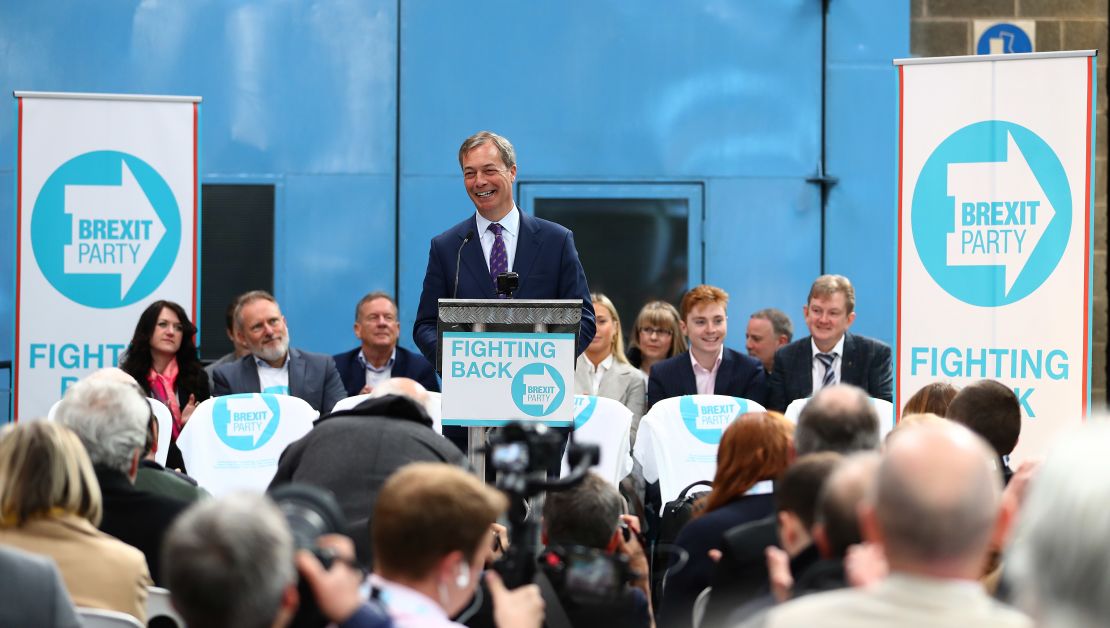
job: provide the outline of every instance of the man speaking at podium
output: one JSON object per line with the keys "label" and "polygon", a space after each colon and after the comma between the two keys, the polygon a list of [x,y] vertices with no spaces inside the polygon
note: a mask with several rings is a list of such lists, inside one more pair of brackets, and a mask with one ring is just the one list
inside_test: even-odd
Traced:
{"label": "man speaking at podium", "polygon": [[414,340],[423,354],[432,364],[436,364],[438,298],[497,299],[496,278],[500,273],[513,271],[519,275],[519,287],[513,296],[523,299],[577,299],[582,301],[582,316],[576,351],[580,356],[595,335],[595,319],[584,272],[570,231],[560,225],[522,213],[515,205],[512,190],[517,170],[514,148],[507,139],[489,131],[482,131],[466,139],[459,150],[459,160],[467,193],[478,211],[433,239],[413,333]]}

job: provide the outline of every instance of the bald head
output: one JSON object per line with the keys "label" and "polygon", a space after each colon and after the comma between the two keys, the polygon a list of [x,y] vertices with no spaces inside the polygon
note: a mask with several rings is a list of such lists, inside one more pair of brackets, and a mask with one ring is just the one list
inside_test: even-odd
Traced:
{"label": "bald head", "polygon": [[825,451],[832,451],[843,454],[850,454],[858,451],[877,450],[879,443],[879,418],[867,394],[859,387],[843,384],[820,389],[805,406],[799,416],[795,437],[795,448],[798,456]]}
{"label": "bald head", "polygon": [[983,558],[997,517],[1001,490],[1001,477],[995,465],[995,454],[984,440],[963,426],[951,422],[941,424],[931,423],[905,429],[891,439],[879,470],[874,502],[874,514],[892,569],[927,572],[939,570],[950,575],[966,575],[958,572],[970,570],[969,577],[974,577]]}
{"label": "bald head", "polygon": [[402,396],[410,399],[425,407],[429,398],[427,390],[419,383],[409,378],[399,377],[394,377],[376,386],[371,394],[371,398],[376,398],[391,395]]}

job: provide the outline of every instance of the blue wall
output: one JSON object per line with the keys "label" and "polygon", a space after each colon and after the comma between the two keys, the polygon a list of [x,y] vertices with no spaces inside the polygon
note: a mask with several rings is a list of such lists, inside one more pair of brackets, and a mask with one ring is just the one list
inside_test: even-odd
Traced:
{"label": "blue wall", "polygon": [[[349,310],[360,295],[375,288],[396,291],[401,299],[403,339],[407,344],[431,236],[472,212],[459,175],[455,152],[464,136],[485,127],[510,137],[518,148],[519,182],[695,183],[703,187],[703,225],[690,225],[704,244],[703,277],[733,294],[731,346],[742,347],[745,314],[763,306],[781,306],[801,327],[800,306],[821,265],[820,194],[806,178],[817,173],[821,142],[821,1],[743,2],[719,0],[600,0],[582,5],[551,0],[455,3],[406,0],[216,1],[57,0],[0,4],[0,85],[9,90],[120,92],[202,95],[202,182],[274,182],[276,186],[275,287],[298,346],[333,353],[353,345]],[[909,55],[909,3],[886,0],[831,0],[827,23],[826,167],[839,181],[830,194],[826,215],[825,270],[850,275],[858,290],[858,332],[892,339],[893,232],[895,205],[896,78],[889,59]],[[14,226],[15,99],[0,118],[0,224]],[[14,259],[0,256],[0,360],[12,357]],[[13,228],[0,229],[0,251],[14,251]]]}

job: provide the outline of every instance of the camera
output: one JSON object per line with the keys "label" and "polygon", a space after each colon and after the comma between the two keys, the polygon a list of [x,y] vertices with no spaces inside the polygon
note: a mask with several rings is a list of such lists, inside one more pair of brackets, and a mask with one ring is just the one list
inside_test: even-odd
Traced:
{"label": "camera", "polygon": [[[295,549],[310,551],[327,570],[332,566],[334,555],[331,550],[318,547],[317,539],[324,534],[341,534],[345,527],[345,518],[337,501],[330,491],[316,486],[292,483],[276,487],[267,493],[283,514],[292,533]],[[297,628],[321,628],[331,623],[318,608],[314,595],[306,581],[298,576],[298,592],[301,602],[290,626]]]}
{"label": "camera", "polygon": [[540,563],[545,573],[557,589],[563,592],[578,605],[586,606],[619,600],[634,577],[627,557],[620,554],[608,554],[599,549],[579,546],[551,546],[541,557]]}
{"label": "camera", "polygon": [[558,461],[563,440],[563,435],[548,428],[542,424],[527,424],[515,422],[490,434],[489,455],[490,463],[495,470],[504,474],[527,474],[544,472]]}

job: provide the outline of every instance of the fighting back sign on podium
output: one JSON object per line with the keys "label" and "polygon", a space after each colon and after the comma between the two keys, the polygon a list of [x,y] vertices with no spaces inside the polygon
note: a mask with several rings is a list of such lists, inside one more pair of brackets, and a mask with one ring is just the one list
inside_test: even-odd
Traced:
{"label": "fighting back sign on podium", "polygon": [[541,423],[551,426],[569,427],[573,424],[574,404],[573,383],[576,341],[582,305],[578,300],[442,299],[439,305],[439,358],[442,380],[442,421],[444,426],[499,426],[514,421]]}

